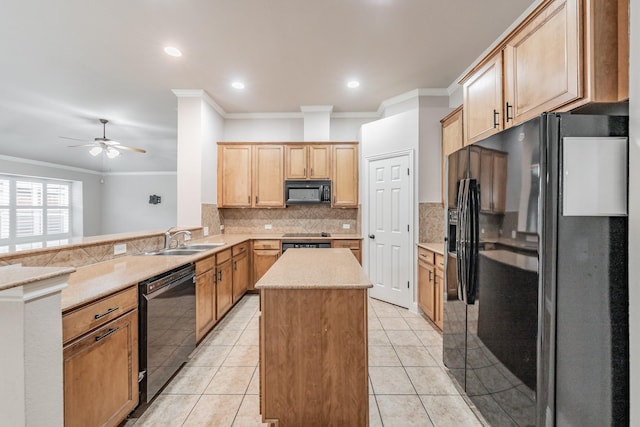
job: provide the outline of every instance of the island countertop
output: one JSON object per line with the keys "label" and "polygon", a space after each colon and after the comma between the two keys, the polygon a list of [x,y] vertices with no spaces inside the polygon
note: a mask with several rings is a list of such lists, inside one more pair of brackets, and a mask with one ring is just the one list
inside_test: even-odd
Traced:
{"label": "island countertop", "polygon": [[297,248],[287,250],[256,284],[255,289],[356,289],[369,288],[373,286],[371,282],[354,256],[349,249],[316,249]]}

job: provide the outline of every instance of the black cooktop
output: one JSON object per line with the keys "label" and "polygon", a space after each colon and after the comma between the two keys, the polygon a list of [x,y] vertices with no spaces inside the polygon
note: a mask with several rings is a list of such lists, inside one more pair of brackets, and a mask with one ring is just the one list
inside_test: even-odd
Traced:
{"label": "black cooktop", "polygon": [[323,232],[321,233],[286,233],[282,236],[285,238],[296,238],[300,237],[305,238],[315,238],[326,237],[330,237],[330,233]]}

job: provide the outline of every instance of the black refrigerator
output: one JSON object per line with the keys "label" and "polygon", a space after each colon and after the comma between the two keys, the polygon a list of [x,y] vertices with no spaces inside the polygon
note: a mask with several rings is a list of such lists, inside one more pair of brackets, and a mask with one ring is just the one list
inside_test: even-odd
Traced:
{"label": "black refrigerator", "polygon": [[540,116],[449,155],[447,161],[447,223],[444,303],[443,358],[448,371],[491,426],[616,426],[629,424],[629,404],[627,235],[628,117],[559,113]]}

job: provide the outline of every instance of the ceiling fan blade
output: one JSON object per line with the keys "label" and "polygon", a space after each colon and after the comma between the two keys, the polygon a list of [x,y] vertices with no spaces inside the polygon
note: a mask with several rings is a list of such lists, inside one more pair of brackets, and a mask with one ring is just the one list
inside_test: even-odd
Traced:
{"label": "ceiling fan blade", "polygon": [[69,147],[73,147],[71,148],[78,147],[93,147],[97,146],[96,144],[92,143],[85,143],[87,144],[82,144],[66,146]]}
{"label": "ceiling fan blade", "polygon": [[142,153],[146,153],[146,150],[138,148],[133,147],[129,147],[121,145],[117,145],[117,146],[112,147],[116,149],[121,149],[135,152]]}
{"label": "ceiling fan blade", "polygon": [[63,136],[59,136],[59,138],[73,140],[78,141],[82,141],[87,142],[87,139],[74,138],[70,137]]}

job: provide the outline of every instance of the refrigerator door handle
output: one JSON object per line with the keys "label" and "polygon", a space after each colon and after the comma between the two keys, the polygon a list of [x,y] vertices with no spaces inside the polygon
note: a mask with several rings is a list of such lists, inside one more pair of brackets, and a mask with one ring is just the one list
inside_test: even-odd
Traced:
{"label": "refrigerator door handle", "polygon": [[468,245],[469,251],[467,255],[469,267],[468,266],[466,297],[468,304],[474,304],[478,286],[479,241],[479,190],[477,180],[471,180],[469,183],[468,196],[468,208],[467,212],[468,216]]}

